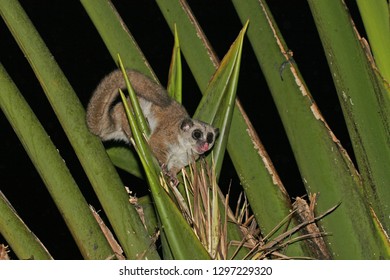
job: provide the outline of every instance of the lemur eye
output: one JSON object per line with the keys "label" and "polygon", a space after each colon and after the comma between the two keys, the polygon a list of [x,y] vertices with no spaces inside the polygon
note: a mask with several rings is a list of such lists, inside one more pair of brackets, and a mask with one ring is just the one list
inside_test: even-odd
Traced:
{"label": "lemur eye", "polygon": [[198,140],[202,137],[203,134],[202,133],[200,130],[194,130],[192,133],[192,135],[193,139]]}
{"label": "lemur eye", "polygon": [[207,143],[211,144],[213,142],[214,138],[214,137],[213,133],[210,133],[210,131],[207,135]]}

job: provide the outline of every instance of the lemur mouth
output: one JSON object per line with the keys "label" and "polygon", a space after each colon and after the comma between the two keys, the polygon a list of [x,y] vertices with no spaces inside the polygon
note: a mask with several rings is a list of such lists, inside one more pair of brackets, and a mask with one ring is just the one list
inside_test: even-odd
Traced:
{"label": "lemur mouth", "polygon": [[204,152],[208,151],[210,147],[209,144],[210,143],[205,142],[200,144],[199,144],[196,149],[199,154],[203,154]]}

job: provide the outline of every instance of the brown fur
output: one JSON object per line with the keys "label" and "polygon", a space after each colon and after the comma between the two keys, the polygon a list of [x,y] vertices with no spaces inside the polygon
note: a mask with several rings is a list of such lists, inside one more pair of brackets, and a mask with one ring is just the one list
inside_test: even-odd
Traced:
{"label": "brown fur", "polygon": [[[131,84],[139,99],[141,107],[146,118],[150,124],[151,132],[149,139],[149,143],[154,154],[161,164],[165,166],[172,175],[176,175],[179,170],[190,162],[197,159],[204,151],[210,149],[213,145],[219,130],[207,124],[196,120],[191,120],[187,112],[183,106],[169,97],[165,89],[141,73],[128,69],[127,74]],[[100,83],[94,92],[87,108],[87,124],[91,132],[100,137],[105,141],[110,140],[121,140],[129,143],[129,138],[132,136],[122,102],[115,102],[119,95],[118,88],[127,89],[121,71],[116,70],[104,78]],[[201,132],[202,137],[195,139],[192,133],[196,130]],[[206,136],[212,134],[212,141],[207,141]],[[184,123],[189,125],[183,126]]]}

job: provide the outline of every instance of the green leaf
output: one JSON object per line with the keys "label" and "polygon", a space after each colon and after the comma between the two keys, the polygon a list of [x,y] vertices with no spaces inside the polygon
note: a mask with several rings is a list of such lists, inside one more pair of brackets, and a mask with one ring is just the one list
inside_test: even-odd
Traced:
{"label": "green leaf", "polygon": [[115,165],[116,166],[129,173],[139,178],[144,178],[144,173],[142,169],[142,166],[140,166],[139,158],[127,147],[121,146],[114,146],[107,149],[107,153],[112,161]]}
{"label": "green leaf", "polygon": [[[125,25],[119,15],[112,3],[106,0],[80,0],[81,3],[88,14],[104,42],[114,61],[117,62],[117,55],[120,54],[123,60],[125,68],[130,69],[134,69],[144,74],[157,81],[156,77],[152,71],[146,59],[127,28],[124,28]],[[140,167],[136,165],[137,161],[136,156],[130,151],[122,152],[123,148],[110,147],[106,150],[114,164],[119,167],[138,177],[142,174]]]}
{"label": "green leaf", "polygon": [[[102,37],[114,60],[119,52],[124,62],[125,67],[138,70],[143,73],[148,75],[154,77],[146,61],[132,37],[129,33],[127,29],[123,29],[124,24],[120,18],[112,5],[105,1],[85,0],[81,1]],[[207,253],[198,241],[194,243],[194,234],[186,223],[174,204],[159,184],[154,184],[155,180],[151,180],[150,184],[153,195],[153,199],[156,205],[159,218],[164,227],[164,231],[171,247],[172,252],[177,251],[174,255],[175,258],[198,259],[210,258]],[[193,244],[199,249],[188,248],[188,244]],[[181,248],[185,248],[182,253]]]}
{"label": "green leaf", "polygon": [[81,0],[81,2],[108,49],[114,61],[117,62],[117,55],[120,54],[124,62],[125,68],[138,70],[140,72],[145,74],[153,79],[157,80],[136,42],[123,22],[111,1],[105,0]]}
{"label": "green leaf", "polygon": [[[140,128],[140,118],[136,118],[134,113],[130,109],[126,99],[121,90],[120,91],[122,99],[132,132],[132,136],[134,140],[134,145],[144,168],[148,182],[156,208],[157,215],[161,224],[160,228],[164,233],[167,243],[165,246],[169,246],[170,251],[175,259],[210,259],[209,255],[177,207],[160,183],[158,171],[160,170],[148,144]],[[128,89],[132,108],[139,106],[135,92],[131,88],[127,75],[124,72],[124,76]],[[191,249],[187,246],[191,243]]]}
{"label": "green leaf", "polygon": [[[236,96],[242,49],[243,42],[248,23],[247,23],[240,32],[235,41],[231,46],[228,52],[224,57],[219,67],[213,76],[205,93],[194,115],[194,119],[199,119],[211,124],[220,129],[220,135],[216,142],[208,159],[210,166],[213,166],[216,178],[218,180],[223,161],[232,120]],[[244,238],[237,225],[228,223],[227,242],[234,240],[239,242]],[[248,253],[246,248],[240,248],[237,254],[237,247],[231,245],[229,248],[228,258],[231,258],[236,252],[235,259],[242,258]],[[220,201],[219,209],[221,216],[225,216],[226,206],[224,201]],[[215,198],[213,194],[213,200]]]}
{"label": "green leaf", "polygon": [[180,103],[182,103],[182,76],[181,57],[179,39],[177,32],[177,29],[175,24],[174,41],[174,47],[173,49],[171,62],[169,72],[168,83],[167,90],[170,96],[175,100]]}
{"label": "green leaf", "polygon": [[[113,255],[112,251],[90,210],[87,203],[54,144],[52,142],[37,118],[0,63],[0,84],[2,91],[0,98],[0,107],[9,121],[46,186],[56,205],[63,217],[84,258],[89,259],[105,259]],[[12,228],[16,230],[15,226],[19,224],[18,222],[7,224],[6,212],[1,211],[0,214],[4,223],[0,228],[1,232],[9,233],[5,235],[6,239],[11,234],[12,243],[11,245],[21,259],[29,259],[32,254],[34,258],[47,258],[48,256],[39,252],[34,252],[36,248],[30,236],[23,235],[27,231],[18,227],[23,232],[12,232]],[[16,239],[13,235],[20,237]]]}
{"label": "green leaf", "polygon": [[[242,4],[237,1],[233,1],[242,21],[250,20],[251,24],[248,30],[248,36],[267,82],[280,115],[300,171],[304,183],[308,193],[319,193],[316,212],[323,213],[341,201],[341,205],[336,210],[320,222],[325,232],[332,233],[326,239],[334,258],[341,259],[371,259],[386,255],[383,249],[383,245],[375,232],[368,208],[362,192],[362,188],[359,176],[348,156],[336,137],[330,129],[320,112],[299,72],[297,65],[291,59],[288,49],[268,8],[264,1],[249,0]],[[282,65],[286,65],[281,79],[279,71]],[[323,1],[323,3],[334,3],[337,1]],[[334,11],[328,10],[327,14],[334,14]],[[276,69],[275,64],[276,63],[281,66]],[[322,1],[312,1],[317,3]]]}
{"label": "green leaf", "polygon": [[51,255],[40,241],[31,231],[22,220],[10,204],[2,192],[0,190],[0,233],[5,239],[11,247],[19,259],[24,260],[48,260],[53,259]]}
{"label": "green leaf", "polygon": [[[237,99],[235,106],[227,145],[228,149],[229,155],[240,178],[242,185],[247,196],[256,219],[263,233],[269,232],[282,220],[288,215],[291,208],[290,200],[278,175],[273,166],[271,161],[247,116]],[[159,7],[172,31],[175,22],[177,24],[178,32],[181,44],[181,48],[184,56],[202,93],[205,93],[207,87],[210,79],[219,65],[219,60],[212,51],[212,47],[209,43],[206,37],[191,11],[186,2],[182,2],[165,0],[157,0]],[[297,245],[291,254],[295,256],[303,256],[302,249]],[[248,20],[248,17],[242,20],[243,24]],[[244,7],[247,1],[241,1]]]}
{"label": "green leaf", "polygon": [[232,45],[229,51],[224,57],[218,69],[214,75],[194,115],[194,119],[199,119],[211,124],[219,129],[220,134],[212,150],[212,152],[215,164],[215,172],[218,179],[221,170],[225,152],[231,124],[235,102],[241,58],[243,40],[248,25],[248,21],[241,31],[235,42]]}
{"label": "green leaf", "polygon": [[[120,54],[118,54],[118,62],[123,75],[126,82],[127,89],[129,90],[129,95],[131,102],[132,106],[131,108],[134,112],[134,114],[137,120],[138,126],[139,124],[140,132],[147,136],[151,135],[150,134],[150,130],[147,122],[145,117],[144,116],[140,105],[138,101],[138,99],[129,81],[125,68],[121,59]],[[125,106],[127,103],[125,100],[124,102]],[[123,94],[120,95],[123,96]]]}
{"label": "green leaf", "polygon": [[[390,181],[390,103],[389,94],[381,80],[378,80],[375,72],[372,68],[363,49],[345,6],[342,2],[322,1],[309,1],[310,6],[317,26],[336,88],[351,139],[359,170],[362,176],[365,196],[388,235],[390,231],[390,221],[389,217],[390,209],[390,191],[389,187]],[[336,28],[339,32],[333,32]]]}
{"label": "green leaf", "polygon": [[[100,140],[88,131],[85,120],[85,111],[75,93],[47,48],[20,5],[14,0],[9,1],[1,0],[0,5],[1,14],[32,67],[45,93],[86,173],[103,208],[127,257],[133,259],[143,256],[150,259],[158,259],[159,255],[153,246],[150,246],[151,241],[140,220],[138,214],[128,200],[128,196],[115,169],[112,165],[104,150]],[[93,1],[96,5],[99,1]]]}
{"label": "green leaf", "polygon": [[383,78],[390,84],[390,51],[389,53],[390,45],[390,16],[389,1],[383,0],[368,1],[364,0],[356,0],[364,25],[376,63],[380,71]]}

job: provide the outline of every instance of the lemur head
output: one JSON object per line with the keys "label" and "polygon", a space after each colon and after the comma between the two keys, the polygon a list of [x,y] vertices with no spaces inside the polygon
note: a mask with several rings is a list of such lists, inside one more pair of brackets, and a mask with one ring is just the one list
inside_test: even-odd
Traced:
{"label": "lemur head", "polygon": [[206,152],[212,148],[219,133],[219,129],[201,121],[188,118],[181,123],[180,129],[183,132],[181,133],[186,142],[190,144],[191,151],[199,155],[200,155]]}

